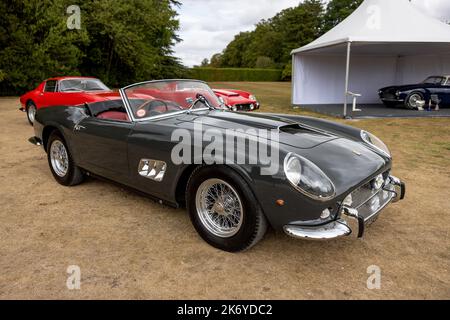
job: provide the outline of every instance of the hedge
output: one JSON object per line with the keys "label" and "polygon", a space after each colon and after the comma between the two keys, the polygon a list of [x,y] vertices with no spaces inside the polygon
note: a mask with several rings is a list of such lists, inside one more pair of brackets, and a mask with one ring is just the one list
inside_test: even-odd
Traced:
{"label": "hedge", "polygon": [[202,80],[207,82],[226,81],[249,81],[258,82],[262,81],[271,82],[282,81],[282,70],[274,69],[263,69],[241,68],[211,68],[203,67],[201,68],[196,68],[190,69],[190,77],[194,79]]}

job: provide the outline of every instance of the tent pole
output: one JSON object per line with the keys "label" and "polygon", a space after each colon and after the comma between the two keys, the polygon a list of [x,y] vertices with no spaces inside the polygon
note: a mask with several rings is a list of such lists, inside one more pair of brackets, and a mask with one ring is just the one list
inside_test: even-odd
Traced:
{"label": "tent pole", "polygon": [[343,115],[345,119],[347,116],[348,93],[349,87],[349,79],[350,63],[351,47],[351,43],[349,40],[347,43],[347,47],[346,66],[345,87],[344,104],[344,113]]}
{"label": "tent pole", "polygon": [[295,63],[295,54],[292,54],[291,79],[291,106],[294,107],[294,93],[295,87],[294,85],[295,77],[294,73],[295,71],[294,67]]}

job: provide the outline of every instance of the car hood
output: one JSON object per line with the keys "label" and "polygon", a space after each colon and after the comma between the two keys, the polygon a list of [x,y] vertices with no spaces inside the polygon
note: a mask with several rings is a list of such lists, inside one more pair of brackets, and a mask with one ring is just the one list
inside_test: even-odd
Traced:
{"label": "car hood", "polygon": [[210,128],[226,130],[226,129],[239,130],[243,130],[252,135],[258,136],[262,133],[257,130],[279,130],[279,134],[280,143],[289,146],[302,149],[309,149],[332,140],[340,138],[330,133],[304,125],[298,122],[277,116],[251,113],[238,113],[218,111],[212,111],[202,115],[200,114],[186,114],[177,117],[178,126],[190,129],[193,129],[194,121],[201,122],[204,130]]}
{"label": "car hood", "polygon": [[234,96],[235,97],[239,96],[239,94],[235,92],[230,91],[221,89],[213,89],[213,92],[220,95],[230,97]]}
{"label": "car hood", "polygon": [[209,129],[219,129],[220,131],[228,129],[243,130],[250,134],[247,130],[255,129],[252,135],[259,136],[258,129],[279,130],[280,148],[284,154],[292,152],[303,156],[317,165],[335,184],[337,195],[344,194],[364,181],[372,177],[378,172],[387,170],[390,165],[390,161],[372,150],[359,140],[327,131],[320,128],[307,125],[299,121],[290,120],[280,115],[273,115],[253,113],[239,113],[216,111],[202,113],[198,112],[190,114],[179,115],[171,120],[179,128],[193,130],[195,122],[201,122],[203,131]]}
{"label": "car hood", "polygon": [[433,85],[429,84],[409,84],[411,85],[392,86],[386,87],[379,90],[384,91],[391,91],[393,90],[398,91],[396,90],[403,91],[408,91],[416,89],[431,87]]}

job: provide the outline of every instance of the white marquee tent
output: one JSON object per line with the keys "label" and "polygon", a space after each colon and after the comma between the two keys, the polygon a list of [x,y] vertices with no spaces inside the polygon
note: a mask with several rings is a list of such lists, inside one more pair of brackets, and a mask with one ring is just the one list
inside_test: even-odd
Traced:
{"label": "white marquee tent", "polygon": [[366,0],[349,17],[327,33],[309,44],[293,51],[292,104],[297,105],[344,104],[344,116],[347,109],[348,92],[362,94],[357,103],[370,104],[379,104],[378,89],[386,86],[420,82],[430,75],[450,74],[450,26],[421,12],[407,0]]}

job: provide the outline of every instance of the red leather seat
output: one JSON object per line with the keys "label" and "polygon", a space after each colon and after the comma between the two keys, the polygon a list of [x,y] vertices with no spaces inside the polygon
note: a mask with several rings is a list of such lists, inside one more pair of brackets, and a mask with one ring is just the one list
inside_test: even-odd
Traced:
{"label": "red leather seat", "polygon": [[102,119],[118,120],[123,121],[129,121],[129,119],[127,113],[116,111],[107,111],[98,115],[97,118]]}

